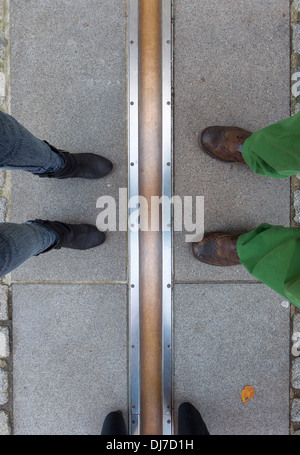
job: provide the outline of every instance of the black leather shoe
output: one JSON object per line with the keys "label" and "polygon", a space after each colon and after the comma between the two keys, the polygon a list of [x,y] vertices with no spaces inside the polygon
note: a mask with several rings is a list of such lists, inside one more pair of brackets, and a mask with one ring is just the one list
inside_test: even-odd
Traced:
{"label": "black leather shoe", "polygon": [[52,178],[64,179],[69,178],[98,179],[106,176],[113,170],[113,164],[107,159],[98,155],[90,153],[86,153],[72,154],[66,151],[59,150],[47,142],[44,141],[54,152],[62,156],[65,162],[65,166],[59,171],[52,173],[39,174],[39,177],[43,178],[47,177]]}
{"label": "black leather shoe", "polygon": [[104,243],[105,239],[105,234],[101,232],[94,226],[87,224],[79,224],[75,225],[71,224],[67,224],[55,221],[42,220],[36,219],[34,222],[50,228],[57,234],[59,238],[56,244],[47,249],[43,253],[47,252],[53,249],[70,248],[70,249],[85,250],[93,248],[99,246]]}

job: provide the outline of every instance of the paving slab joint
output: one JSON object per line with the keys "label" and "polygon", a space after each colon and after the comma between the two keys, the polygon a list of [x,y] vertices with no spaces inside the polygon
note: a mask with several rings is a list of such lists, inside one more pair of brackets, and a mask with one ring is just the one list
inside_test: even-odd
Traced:
{"label": "paving slab joint", "polygon": [[11,289],[7,286],[0,286],[0,435],[8,435],[12,434],[13,428],[13,402],[12,398],[13,392],[13,376],[12,325],[12,320]]}

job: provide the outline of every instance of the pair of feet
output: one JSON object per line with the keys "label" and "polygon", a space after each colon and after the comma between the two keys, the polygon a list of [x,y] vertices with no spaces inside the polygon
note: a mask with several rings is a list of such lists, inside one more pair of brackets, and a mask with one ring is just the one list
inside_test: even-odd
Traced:
{"label": "pair of feet", "polygon": [[[72,154],[63,150],[59,150],[45,141],[52,151],[63,157],[65,163],[62,169],[53,173],[40,174],[39,177],[45,178],[55,178],[62,179],[73,178],[96,179],[102,178],[109,174],[113,168],[113,164],[107,158],[90,153],[86,153]],[[58,238],[56,244],[47,249],[44,253],[53,249],[70,248],[70,249],[85,250],[99,246],[105,242],[105,234],[97,229],[97,227],[89,224],[75,224],[77,225],[62,223],[57,221],[39,220],[35,220],[35,222],[52,230],[57,234]]]}
{"label": "pair of feet", "polygon": [[[188,402],[184,402],[179,406],[178,411],[178,435],[185,436],[192,436],[203,435],[209,436],[210,434],[204,421],[200,413],[192,404]],[[117,436],[128,435],[126,424],[121,411],[115,411],[117,412],[112,412],[106,416],[102,429],[101,435],[113,435]]]}
{"label": "pair of feet", "polygon": [[[242,148],[245,140],[253,134],[245,129],[235,127],[224,127],[216,126],[207,128],[203,131],[199,137],[199,145],[201,149],[212,157],[219,160],[229,162],[239,162],[246,165],[242,155]],[[240,260],[237,251],[237,241],[240,234],[236,234],[221,232],[213,232],[205,235],[202,241],[194,243],[192,246],[194,256],[200,261],[215,266],[232,266],[240,264]]]}

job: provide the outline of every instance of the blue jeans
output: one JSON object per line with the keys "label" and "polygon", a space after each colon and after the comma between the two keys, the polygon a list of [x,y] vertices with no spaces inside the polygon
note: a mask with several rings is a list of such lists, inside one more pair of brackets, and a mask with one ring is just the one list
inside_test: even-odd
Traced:
{"label": "blue jeans", "polygon": [[[36,174],[53,173],[63,168],[65,163],[63,157],[55,152],[44,142],[33,135],[21,125],[10,115],[0,112],[0,168],[6,170],[22,170]],[[8,273],[32,256],[39,254],[55,244],[58,240],[58,236],[53,230],[38,223],[30,221],[24,224],[4,223],[0,223],[0,275],[1,277]]]}

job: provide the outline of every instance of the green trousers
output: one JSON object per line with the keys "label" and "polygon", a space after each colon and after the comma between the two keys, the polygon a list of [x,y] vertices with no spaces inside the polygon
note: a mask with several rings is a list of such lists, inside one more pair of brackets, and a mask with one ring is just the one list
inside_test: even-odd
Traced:
{"label": "green trousers", "polygon": [[260,130],[251,135],[244,143],[242,151],[243,158],[255,174],[281,179],[300,173],[300,112],[294,116]]}
{"label": "green trousers", "polygon": [[286,228],[282,226],[272,226],[268,224],[262,224],[254,230],[239,237],[237,245],[237,252],[241,262],[245,267],[254,277],[274,290],[296,306],[300,308],[300,228]]}
{"label": "green trousers", "polygon": [[[252,231],[239,237],[237,245],[237,251],[241,262],[254,277],[274,290],[295,305],[300,308],[300,228],[288,228],[281,226],[272,226],[268,224],[262,224]],[[294,116],[256,132],[245,141],[242,152],[244,159],[255,174],[281,179],[300,173],[300,113]]]}

